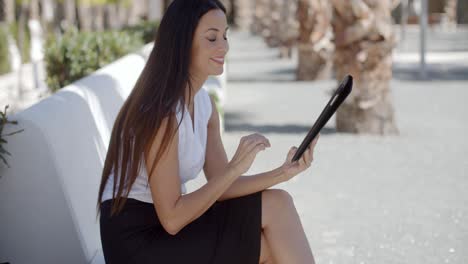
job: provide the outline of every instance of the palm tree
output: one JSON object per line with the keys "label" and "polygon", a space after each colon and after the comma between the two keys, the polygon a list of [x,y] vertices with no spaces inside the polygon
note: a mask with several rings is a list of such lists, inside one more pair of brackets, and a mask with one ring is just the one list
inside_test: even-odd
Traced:
{"label": "palm tree", "polygon": [[299,24],[296,17],[297,7],[298,5],[296,1],[281,0],[278,7],[279,19],[281,22],[278,26],[278,36],[280,52],[280,57],[283,58],[285,57],[290,58],[292,57],[292,50],[293,46],[297,44],[297,40],[299,33]]}
{"label": "palm tree", "polygon": [[332,66],[332,54],[334,47],[331,41],[332,34],[331,30],[331,7],[328,0],[299,0],[297,8],[296,16],[299,23],[298,50],[298,65],[296,75],[297,80],[307,80],[324,79],[330,77]]}
{"label": "palm tree", "polygon": [[449,26],[451,28],[455,28],[457,24],[457,0],[446,0],[445,3],[444,11],[446,15],[447,19],[447,26]]}
{"label": "palm tree", "polygon": [[75,4],[75,0],[64,0],[64,14],[66,23],[66,27],[71,27],[69,26],[75,25],[76,18],[75,11],[76,6]]}
{"label": "palm tree", "polygon": [[[78,12],[80,29],[84,31],[101,31],[108,28],[119,28],[130,23],[135,23],[139,19],[135,17],[138,14],[134,13],[132,2],[128,0],[78,0]],[[138,3],[142,4],[139,0]]]}
{"label": "palm tree", "polygon": [[15,1],[13,0],[5,0],[4,3],[4,7],[5,21],[9,24],[15,21]]}
{"label": "palm tree", "polygon": [[256,0],[254,1],[253,16],[253,20],[250,29],[252,33],[264,36],[267,34],[264,32],[268,30],[269,18],[271,17],[267,14],[269,14],[269,0]]}
{"label": "palm tree", "polygon": [[353,91],[339,109],[336,114],[336,126],[338,131],[357,133],[386,134],[399,134],[395,121],[390,86],[390,81],[392,77],[392,51],[395,45],[395,37],[392,26],[391,10],[396,6],[396,1],[356,0],[352,1],[332,0],[333,10],[333,17],[332,22],[335,38],[335,46],[334,63],[337,79],[341,80],[346,74],[351,74],[355,79]]}
{"label": "palm tree", "polygon": [[248,30],[252,23],[254,15],[254,11],[255,1],[249,0],[229,0],[232,7],[232,9],[231,13],[232,19],[236,27],[242,30]]}

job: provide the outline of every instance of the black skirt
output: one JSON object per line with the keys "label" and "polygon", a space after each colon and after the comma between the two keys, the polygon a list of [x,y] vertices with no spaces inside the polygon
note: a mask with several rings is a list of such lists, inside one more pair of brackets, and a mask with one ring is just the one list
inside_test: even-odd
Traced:
{"label": "black skirt", "polygon": [[260,256],[261,230],[261,191],[249,195],[227,200],[216,202],[201,216],[187,225],[175,235],[168,234],[160,223],[153,204],[140,201],[132,198],[128,198],[122,211],[110,219],[111,200],[107,200],[101,203],[100,230],[104,257],[107,264],[126,263],[151,264],[167,263],[176,264],[180,263],[209,264],[258,264]]}

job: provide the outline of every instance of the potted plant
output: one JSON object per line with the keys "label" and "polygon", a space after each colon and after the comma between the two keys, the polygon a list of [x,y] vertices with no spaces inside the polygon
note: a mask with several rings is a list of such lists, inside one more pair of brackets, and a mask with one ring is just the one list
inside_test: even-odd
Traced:
{"label": "potted plant", "polygon": [[7,134],[4,135],[3,132],[4,127],[8,124],[17,125],[18,123],[17,121],[9,120],[8,119],[7,114],[7,110],[9,107],[9,105],[6,105],[4,111],[0,111],[0,160],[4,162],[3,163],[9,167],[10,167],[6,159],[6,155],[12,156],[11,155],[5,148],[4,145],[8,143],[5,137],[14,135],[23,131],[25,130],[23,129]]}

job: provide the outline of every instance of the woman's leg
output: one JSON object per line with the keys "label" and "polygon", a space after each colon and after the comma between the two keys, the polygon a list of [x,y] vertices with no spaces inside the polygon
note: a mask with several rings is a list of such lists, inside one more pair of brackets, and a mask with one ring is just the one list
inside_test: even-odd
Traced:
{"label": "woman's leg", "polygon": [[260,260],[259,264],[275,264],[271,255],[271,250],[269,246],[265,237],[264,233],[262,231],[261,236],[261,243]]}
{"label": "woman's leg", "polygon": [[[264,247],[263,251],[265,256],[270,256],[270,263],[283,264],[315,264],[314,258],[292,198],[286,191],[279,189],[268,189],[262,192],[262,225],[263,231],[262,233],[265,237],[267,243],[262,243],[261,247]],[[270,252],[264,252],[269,250]]]}

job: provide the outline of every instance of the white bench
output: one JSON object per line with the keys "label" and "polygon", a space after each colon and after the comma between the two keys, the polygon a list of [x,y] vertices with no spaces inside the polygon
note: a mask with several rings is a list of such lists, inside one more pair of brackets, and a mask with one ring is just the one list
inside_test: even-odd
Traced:
{"label": "white bench", "polygon": [[[9,118],[18,121],[19,125],[5,128],[4,134],[24,128],[24,132],[8,137],[6,148],[13,155],[7,157],[11,168],[0,165],[0,252],[0,263],[7,262],[16,264],[31,263],[104,263],[100,238],[99,221],[96,217],[96,203],[101,174],[113,123],[122,104],[129,94],[145,63],[144,55],[130,54],[86,77],[62,89],[53,95]],[[206,85],[219,90],[221,81]],[[146,52],[151,48],[149,43],[145,48]]]}

